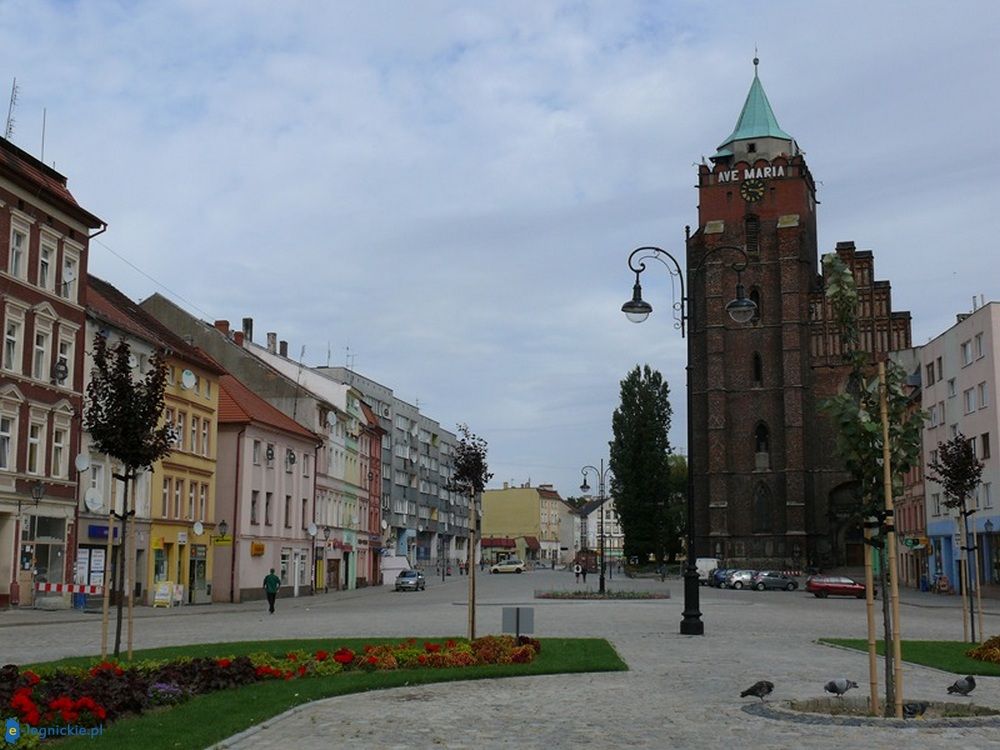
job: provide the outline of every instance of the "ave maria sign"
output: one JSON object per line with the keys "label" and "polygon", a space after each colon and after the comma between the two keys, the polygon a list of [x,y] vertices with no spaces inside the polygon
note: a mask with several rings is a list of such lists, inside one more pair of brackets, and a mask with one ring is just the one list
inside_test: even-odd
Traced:
{"label": "ave maria sign", "polygon": [[762,167],[753,167],[742,170],[736,169],[718,172],[718,183],[730,183],[737,182],[741,180],[760,179],[783,177],[785,176],[785,166],[781,165],[773,166],[770,165]]}

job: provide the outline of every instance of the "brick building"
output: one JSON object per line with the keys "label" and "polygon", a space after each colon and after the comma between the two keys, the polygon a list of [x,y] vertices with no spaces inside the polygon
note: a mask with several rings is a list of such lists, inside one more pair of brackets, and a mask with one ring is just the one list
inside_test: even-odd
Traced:
{"label": "brick building", "polygon": [[[735,130],[699,170],[699,226],[688,238],[687,263],[692,272],[688,294],[693,313],[691,378],[697,553],[764,567],[852,564],[861,556],[860,530],[850,511],[853,500],[849,476],[835,457],[833,430],[817,408],[819,401],[843,388],[846,378],[837,330],[825,300],[817,246],[815,183],[796,141],[779,127],[756,72]],[[861,345],[881,360],[890,351],[910,347],[910,314],[892,312],[890,283],[875,280],[873,255],[849,242],[837,244],[836,251],[855,274],[860,300]],[[745,248],[749,263],[739,279],[759,308],[752,322],[740,326],[728,318],[724,305],[736,296],[738,251],[723,246]]]}

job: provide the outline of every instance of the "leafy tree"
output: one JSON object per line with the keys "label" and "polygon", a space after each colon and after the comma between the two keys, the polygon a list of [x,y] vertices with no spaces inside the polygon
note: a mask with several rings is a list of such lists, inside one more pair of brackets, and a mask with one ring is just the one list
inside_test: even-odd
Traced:
{"label": "leafy tree", "polygon": [[[939,442],[937,446],[938,460],[929,464],[928,478],[940,484],[945,492],[944,503],[948,508],[959,508],[965,549],[971,548],[968,517],[976,512],[968,508],[968,500],[973,494],[980,483],[985,464],[976,457],[971,441],[959,432],[955,437],[946,442]],[[975,642],[975,620],[971,619],[973,640]],[[966,559],[966,571],[974,562]]]}
{"label": "leafy tree", "polygon": [[[129,509],[129,488],[138,471],[149,469],[158,460],[170,453],[171,425],[157,426],[164,408],[164,391],[167,370],[164,352],[156,351],[150,359],[150,368],[143,379],[134,382],[129,362],[130,348],[123,338],[112,349],[104,336],[99,334],[94,338],[93,355],[94,366],[87,389],[84,424],[96,449],[120,462],[122,469],[114,477],[124,483],[121,526],[119,553],[124,545],[127,518],[135,512]],[[116,657],[120,653],[126,562],[120,552],[117,565],[113,567],[118,582],[113,582],[113,589],[117,594],[117,619],[114,652]]]}
{"label": "leafy tree", "polygon": [[688,466],[686,457],[681,455],[670,455],[668,459],[670,470],[670,489],[666,500],[661,506],[661,513],[659,538],[663,552],[662,559],[668,562],[674,562],[683,550],[683,541],[686,528],[686,502]]}
{"label": "leafy tree", "polygon": [[624,556],[645,560],[652,553],[661,563],[665,553],[671,551],[666,542],[676,499],[671,480],[670,447],[668,435],[672,410],[669,399],[669,388],[662,375],[647,364],[642,368],[636,366],[620,384],[621,401],[612,418],[613,438],[610,444],[611,493],[624,535]]}
{"label": "leafy tree", "polygon": [[480,519],[476,498],[480,496],[493,474],[488,471],[487,454],[487,442],[470,431],[466,424],[458,424],[458,431],[460,435],[454,458],[452,475],[448,484],[448,490],[461,493],[470,499],[470,522],[468,559],[469,571],[468,637],[471,642],[475,637],[475,540],[480,528]]}
{"label": "leafy tree", "polygon": [[[836,433],[836,448],[848,471],[856,481],[857,497],[855,516],[859,520],[875,517],[884,522],[883,430],[880,411],[880,385],[877,377],[872,380],[873,368],[871,353],[859,348],[858,297],[853,274],[836,253],[823,255],[825,292],[839,330],[845,362],[851,367],[845,391],[822,402],[819,407],[833,422]],[[920,460],[922,427],[926,416],[922,411],[907,415],[909,397],[904,389],[906,374],[902,367],[890,360],[885,365],[891,482],[894,496],[902,494],[904,475]],[[883,595],[883,618],[885,643],[886,709],[894,703],[891,613],[888,604],[887,566],[883,565],[880,570]]]}

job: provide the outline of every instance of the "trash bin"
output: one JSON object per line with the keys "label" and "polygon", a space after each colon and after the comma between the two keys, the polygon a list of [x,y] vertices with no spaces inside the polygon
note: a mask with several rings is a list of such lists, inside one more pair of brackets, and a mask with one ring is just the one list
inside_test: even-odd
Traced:
{"label": "trash bin", "polygon": [[73,608],[81,610],[85,609],[86,605],[86,593],[72,593],[72,604]]}
{"label": "trash bin", "polygon": [[921,576],[920,583],[920,591],[925,592],[929,592],[930,588],[929,582],[927,576]]}

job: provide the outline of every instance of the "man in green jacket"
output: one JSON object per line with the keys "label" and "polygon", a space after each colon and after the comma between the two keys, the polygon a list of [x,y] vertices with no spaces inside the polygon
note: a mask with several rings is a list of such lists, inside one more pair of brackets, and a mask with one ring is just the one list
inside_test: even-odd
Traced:
{"label": "man in green jacket", "polygon": [[273,614],[276,596],[281,584],[280,578],[276,576],[273,567],[263,581],[263,586],[269,606],[269,612]]}

